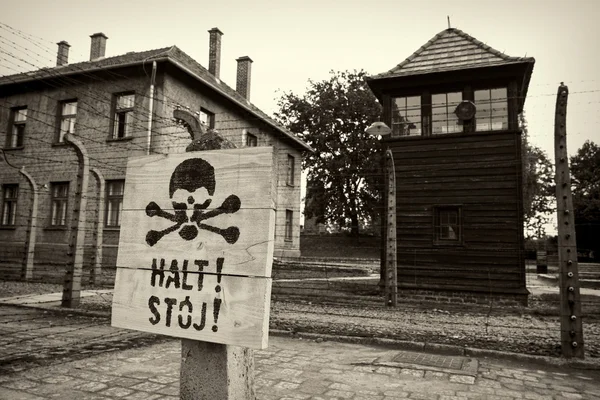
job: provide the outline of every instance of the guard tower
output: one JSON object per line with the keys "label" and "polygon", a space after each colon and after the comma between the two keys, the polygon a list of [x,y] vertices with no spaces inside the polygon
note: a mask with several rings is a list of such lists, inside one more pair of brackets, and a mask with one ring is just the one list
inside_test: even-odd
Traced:
{"label": "guard tower", "polygon": [[397,235],[397,266],[399,293],[406,296],[445,297],[450,301],[469,302],[509,301],[526,304],[528,293],[526,288],[523,241],[523,222],[521,133],[517,116],[522,112],[535,59],[531,58],[510,57],[486,45],[458,29],[450,28],[439,33],[404,61],[389,71],[371,77],[366,81],[383,106],[383,120],[393,131],[383,142],[393,153],[396,175]]}

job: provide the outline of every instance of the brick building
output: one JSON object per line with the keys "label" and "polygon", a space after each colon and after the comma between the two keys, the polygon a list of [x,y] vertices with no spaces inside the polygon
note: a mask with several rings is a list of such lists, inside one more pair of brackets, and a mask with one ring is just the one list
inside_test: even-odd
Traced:
{"label": "brick building", "polygon": [[238,146],[272,146],[276,157],[277,195],[276,213],[275,256],[299,256],[300,180],[302,152],[312,149],[249,102],[252,59],[239,57],[236,90],[223,83],[219,77],[222,32],[213,27],[210,31],[209,68],[206,69],[175,46],[105,58],[107,37],[101,33],[91,35],[90,61],[68,64],[69,44],[63,41],[58,43],[57,63],[55,67],[0,78],[0,138],[5,156],[0,169],[0,183],[2,203],[0,222],[0,276],[36,278],[47,276],[60,277],[65,264],[72,261],[73,249],[68,245],[74,221],[77,217],[78,170],[81,166],[79,153],[88,155],[90,176],[86,190],[82,191],[86,200],[84,272],[93,264],[114,268],[119,238],[120,215],[127,158],[133,156],[184,152],[191,139],[190,134],[173,116],[175,110],[184,110],[201,121],[206,129],[214,129]]}

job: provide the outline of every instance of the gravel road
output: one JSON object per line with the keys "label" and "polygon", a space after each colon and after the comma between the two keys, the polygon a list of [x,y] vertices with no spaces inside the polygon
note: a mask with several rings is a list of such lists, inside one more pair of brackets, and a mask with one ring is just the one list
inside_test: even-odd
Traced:
{"label": "gravel road", "polygon": [[[432,343],[449,344],[479,348],[548,356],[560,356],[560,329],[559,318],[555,316],[520,314],[518,309],[508,313],[496,310],[488,314],[484,309],[450,310],[411,304],[402,304],[396,309],[372,306],[366,307],[346,305],[274,301],[271,310],[271,328],[286,330],[294,332],[326,333],[333,335],[376,337]],[[584,320],[584,332],[586,351],[586,357],[600,359],[600,318]]]}

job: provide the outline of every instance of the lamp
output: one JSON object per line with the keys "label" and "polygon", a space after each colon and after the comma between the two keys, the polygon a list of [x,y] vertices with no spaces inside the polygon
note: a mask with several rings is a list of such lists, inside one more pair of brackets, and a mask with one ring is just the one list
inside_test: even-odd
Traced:
{"label": "lamp", "polygon": [[371,135],[375,136],[379,135],[383,136],[387,135],[391,133],[391,129],[383,122],[379,121],[372,123],[369,127],[365,129],[365,132]]}

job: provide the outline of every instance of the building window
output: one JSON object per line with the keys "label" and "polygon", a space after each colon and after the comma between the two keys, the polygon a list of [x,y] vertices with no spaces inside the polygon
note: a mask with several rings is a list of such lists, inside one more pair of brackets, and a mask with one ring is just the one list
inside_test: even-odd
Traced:
{"label": "building window", "polygon": [[435,219],[434,226],[435,232],[434,236],[436,244],[460,244],[462,240],[461,219],[461,208],[457,206],[442,206],[435,208]]}
{"label": "building window", "polygon": [[286,181],[287,185],[292,186],[294,185],[295,165],[295,157],[289,154],[287,156],[287,177]]}
{"label": "building window", "polygon": [[290,241],[292,240],[293,226],[293,211],[289,210],[286,210],[285,231],[285,239],[286,241]]}
{"label": "building window", "polygon": [[12,109],[11,114],[11,121],[12,121],[7,137],[7,144],[6,142],[8,148],[16,148],[23,147],[27,116],[27,108],[18,108],[16,109]]}
{"label": "building window", "polygon": [[132,133],[133,123],[133,115],[135,100],[135,94],[121,94],[116,97],[115,113],[113,125],[113,133],[112,138],[115,139],[130,137]]}
{"label": "building window", "polygon": [[2,207],[1,226],[14,226],[16,219],[16,214],[18,195],[18,184],[7,184],[3,186],[3,198]]}
{"label": "building window", "polygon": [[508,109],[507,88],[496,88],[496,89],[474,90],[474,100],[476,107],[476,131],[491,131],[504,130],[508,129]]}
{"label": "building window", "polygon": [[60,127],[58,141],[60,143],[64,142],[64,136],[67,134],[75,134],[75,127],[77,108],[77,101],[68,101],[66,102],[62,102],[61,104]]}
{"label": "building window", "polygon": [[421,96],[414,96],[410,97],[392,98],[392,136],[416,136],[421,135]]}
{"label": "building window", "polygon": [[257,147],[257,136],[254,135],[250,133],[246,133],[246,147]]}
{"label": "building window", "polygon": [[459,124],[459,120],[454,111],[459,103],[462,101],[462,92],[454,92],[450,93],[433,94],[431,97],[432,99],[431,111],[432,115],[431,117],[432,133],[433,135],[459,132],[463,132],[463,126]]}
{"label": "building window", "polygon": [[201,108],[199,118],[200,116],[200,122],[204,125],[208,127],[210,129],[214,129],[215,125],[215,114],[203,108]]}
{"label": "building window", "polygon": [[69,183],[51,183],[51,202],[52,206],[51,211],[51,226],[66,226],[67,211],[68,199],[69,187]]}
{"label": "building window", "polygon": [[105,225],[108,227],[120,227],[123,200],[124,186],[124,180],[116,180],[112,181],[107,181],[106,190],[106,214]]}

